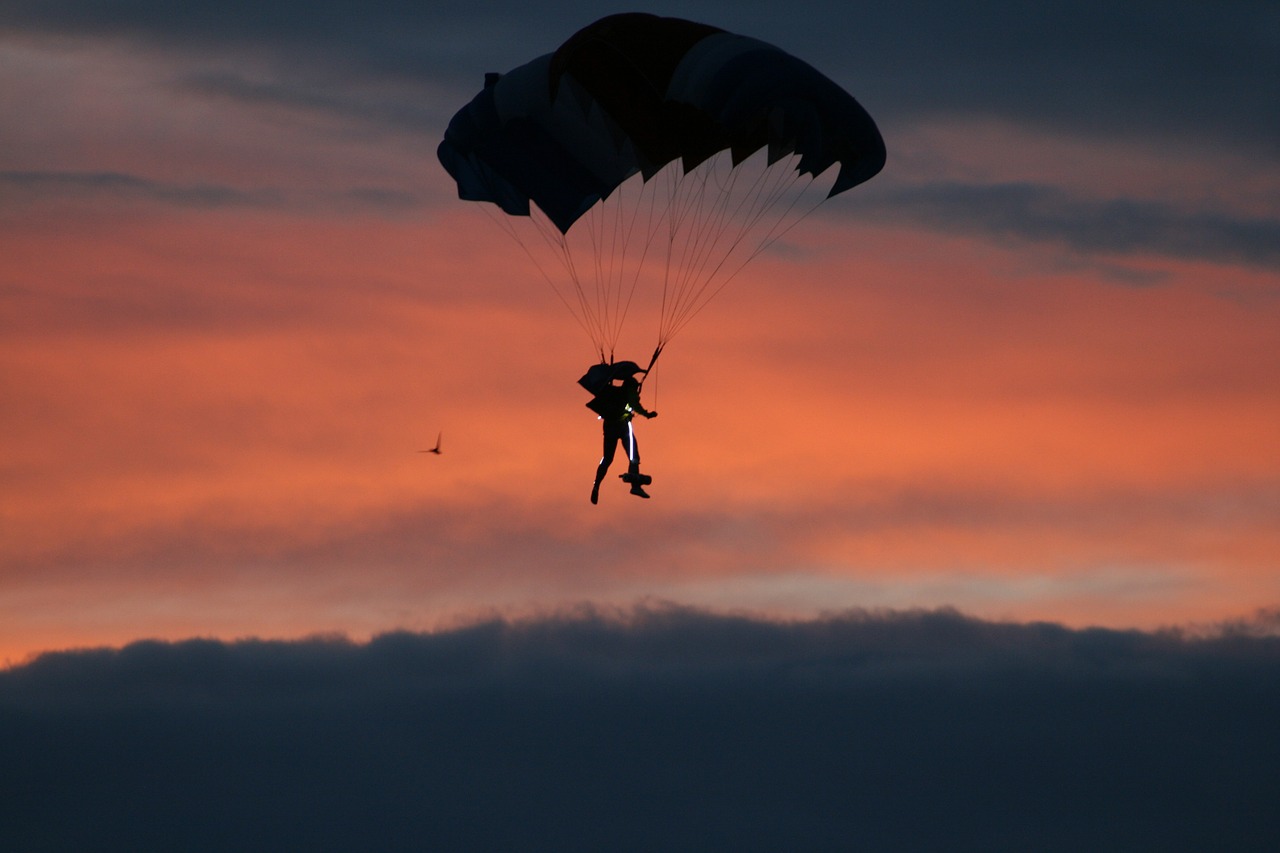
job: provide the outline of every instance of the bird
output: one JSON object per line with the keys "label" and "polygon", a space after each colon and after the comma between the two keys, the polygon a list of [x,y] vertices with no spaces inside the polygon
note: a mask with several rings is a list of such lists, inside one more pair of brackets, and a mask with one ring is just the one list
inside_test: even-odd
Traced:
{"label": "bird", "polygon": [[433,448],[426,450],[419,450],[418,453],[432,453],[437,455],[441,455],[441,439],[442,433],[440,433],[437,438],[437,442]]}

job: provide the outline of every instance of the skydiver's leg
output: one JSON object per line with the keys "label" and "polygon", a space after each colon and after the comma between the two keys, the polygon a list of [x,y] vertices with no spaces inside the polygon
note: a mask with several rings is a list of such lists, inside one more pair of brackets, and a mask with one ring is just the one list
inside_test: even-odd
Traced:
{"label": "skydiver's leg", "polygon": [[609,425],[605,425],[603,432],[603,453],[598,465],[597,480],[601,480],[613,461],[620,437],[616,429]]}
{"label": "skydiver's leg", "polygon": [[640,462],[640,457],[638,447],[638,443],[635,437],[633,423],[629,420],[625,425],[625,439],[627,446],[628,458],[632,468],[637,470]]}
{"label": "skydiver's leg", "polygon": [[598,502],[599,487],[614,458],[619,437],[615,429],[611,428],[611,424],[605,423],[602,428],[603,436],[603,454],[598,465],[591,494],[591,502],[594,504]]}
{"label": "skydiver's leg", "polygon": [[626,422],[626,436],[629,464],[628,473],[631,484],[631,493],[643,498],[650,498],[643,488],[640,479],[640,457],[638,447],[638,443],[635,438],[632,422]]}

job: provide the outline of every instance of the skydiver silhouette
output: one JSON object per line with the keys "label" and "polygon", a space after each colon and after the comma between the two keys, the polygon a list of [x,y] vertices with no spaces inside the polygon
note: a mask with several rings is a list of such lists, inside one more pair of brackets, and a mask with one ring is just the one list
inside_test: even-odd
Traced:
{"label": "skydiver silhouette", "polygon": [[[640,456],[632,422],[635,415],[640,415],[648,419],[656,417],[658,412],[646,410],[640,403],[640,384],[632,374],[622,376],[620,385],[607,384],[596,397],[601,405],[592,407],[599,415],[602,422],[603,442],[603,455],[598,465],[591,494],[591,503],[598,503],[600,485],[615,456],[617,445],[621,442],[626,448],[629,465],[627,474],[622,475],[622,479],[631,484],[631,494],[646,499],[650,497],[642,487],[652,480],[639,472]],[[646,372],[637,368],[636,373]]]}

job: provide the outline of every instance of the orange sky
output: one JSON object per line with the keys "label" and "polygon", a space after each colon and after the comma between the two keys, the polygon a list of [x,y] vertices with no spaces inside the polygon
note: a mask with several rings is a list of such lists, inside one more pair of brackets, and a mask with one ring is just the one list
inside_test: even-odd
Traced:
{"label": "orange sky", "polygon": [[[1280,279],[1265,265],[1155,254],[1082,252],[1061,241],[1020,239],[869,217],[858,187],[806,223],[792,249],[760,258],[674,342],[644,390],[661,417],[637,427],[654,498],[642,504],[610,478],[597,508],[586,501],[600,436],[575,379],[594,357],[589,342],[512,244],[450,196],[428,138],[400,132],[368,140],[312,116],[282,116],[166,90],[145,64],[116,55],[96,79],[76,72],[86,55],[24,47],[10,51],[6,84],[26,54],[46,57],[41,78],[10,88],[5,107],[42,104],[30,129],[9,131],[4,174],[69,173],[80,181],[25,183],[0,206],[0,437],[0,662],[49,648],[192,636],[282,636],[429,627],[486,611],[653,598],[794,615],[850,607],[954,606],[981,616],[1131,627],[1226,619],[1280,602]],[[1074,193],[1163,199],[1177,169],[1182,203],[1210,205],[1218,195],[1251,210],[1274,196],[1276,174],[1245,174],[1230,157],[1211,168],[1178,149],[1046,137],[1022,128],[958,120],[902,126],[882,180],[1070,181]],[[124,173],[185,191],[228,182],[246,197],[203,203],[84,175]],[[398,209],[332,193],[329,183],[402,187],[417,200]],[[653,340],[638,320],[626,339],[642,360]],[[444,456],[419,455],[443,430]]]}
{"label": "orange sky", "polygon": [[[1275,598],[1279,393],[1275,318],[1250,306],[1246,288],[1266,284],[1235,272],[1240,298],[1223,298],[1202,284],[1215,271],[1183,266],[1160,288],[1119,288],[1081,275],[1027,275],[1016,252],[887,229],[840,227],[814,263],[761,262],[671,348],[646,390],[661,418],[638,427],[655,498],[645,505],[608,486],[599,508],[585,502],[599,437],[574,378],[591,359],[589,344],[544,287],[495,257],[469,270],[473,236],[454,231],[451,217],[294,220],[184,213],[6,232],[5,279],[42,283],[5,341],[7,471],[2,649],[10,660],[36,649],[152,636],[276,634],[424,627],[480,609],[647,596],[796,613],[851,606],[955,605],[990,616],[1126,625],[1226,618]],[[443,429],[445,456],[418,455]]]}

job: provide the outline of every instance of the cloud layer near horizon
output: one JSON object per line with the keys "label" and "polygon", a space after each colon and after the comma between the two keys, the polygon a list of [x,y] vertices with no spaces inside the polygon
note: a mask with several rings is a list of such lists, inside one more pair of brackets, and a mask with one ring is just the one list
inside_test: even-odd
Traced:
{"label": "cloud layer near horizon", "polygon": [[1280,840],[1280,743],[1273,732],[1280,706],[1280,645],[1273,616],[1204,637],[982,622],[951,611],[841,614],[818,620],[782,623],[660,606],[623,612],[586,611],[519,622],[487,622],[432,635],[390,633],[363,645],[340,640],[138,643],[122,648],[53,653],[0,675],[0,844],[14,850],[311,850],[504,849],[549,850],[1005,849],[1126,851],[1267,850]]}

